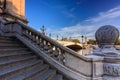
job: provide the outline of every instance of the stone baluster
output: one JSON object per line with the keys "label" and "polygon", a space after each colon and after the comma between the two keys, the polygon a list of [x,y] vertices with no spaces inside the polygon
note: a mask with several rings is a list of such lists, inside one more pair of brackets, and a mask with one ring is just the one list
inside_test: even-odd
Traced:
{"label": "stone baluster", "polygon": [[37,43],[38,47],[40,44],[40,37],[38,36]]}
{"label": "stone baluster", "polygon": [[54,47],[51,43],[49,47],[51,48],[48,50],[48,52],[50,56],[53,56],[53,47]]}
{"label": "stone baluster", "polygon": [[43,38],[42,37],[41,35],[35,33],[35,32],[23,27],[23,29],[22,29],[24,34],[23,34],[25,38],[26,38],[31,42],[38,47],[47,54],[55,59],[61,63],[64,64],[65,60],[65,51],[64,51],[57,46],[53,44],[50,42],[49,42]]}

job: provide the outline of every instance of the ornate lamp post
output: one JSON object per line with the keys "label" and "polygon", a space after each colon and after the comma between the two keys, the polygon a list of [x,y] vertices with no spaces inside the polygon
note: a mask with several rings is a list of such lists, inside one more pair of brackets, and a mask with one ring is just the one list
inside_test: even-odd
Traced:
{"label": "ornate lamp post", "polygon": [[82,40],[82,55],[84,55],[83,50],[83,40],[84,36],[83,35],[81,36]]}
{"label": "ornate lamp post", "polygon": [[42,34],[45,35],[45,29],[44,24],[41,29],[42,30]]}

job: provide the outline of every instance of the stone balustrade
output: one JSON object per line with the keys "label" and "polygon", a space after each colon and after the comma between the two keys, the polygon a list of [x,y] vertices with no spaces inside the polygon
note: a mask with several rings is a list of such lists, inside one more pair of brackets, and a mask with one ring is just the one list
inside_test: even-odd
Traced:
{"label": "stone balustrade", "polygon": [[[4,27],[6,29],[6,33],[13,33],[13,37],[14,36],[17,34],[21,35],[23,37],[28,41],[30,42],[37,47],[42,51],[51,57],[55,60],[59,62],[61,64],[72,70],[73,70],[83,75],[88,77],[92,76],[93,71],[90,71],[94,69],[92,69],[93,61],[97,61],[97,59],[93,59],[82,56],[78,54],[74,51],[66,47],[65,47],[58,43],[54,40],[46,36],[41,34],[41,33],[37,31],[25,24],[19,21],[15,21],[13,22],[14,21],[5,23],[6,27],[10,27],[8,28],[7,29]],[[86,68],[86,71],[83,70]],[[90,66],[89,67],[89,68],[86,67]],[[79,67],[82,66],[84,67]]]}
{"label": "stone balustrade", "polygon": [[[94,50],[92,55],[86,56],[82,56],[78,54],[72,50],[57,43],[57,42],[35,30],[27,25],[19,21],[14,21],[10,22],[0,22],[5,24],[0,24],[5,26],[1,28],[0,29],[3,30],[8,36],[8,34],[12,34],[9,36],[15,36],[16,34],[22,37],[23,40],[21,40],[25,43],[24,39],[25,40],[29,42],[36,47],[41,51],[46,54],[50,57],[62,65],[57,66],[58,69],[62,70],[61,72],[65,73],[68,77],[68,75],[73,77],[78,80],[80,79],[83,80],[120,80],[120,55],[119,57],[120,52],[114,48],[114,43],[117,38],[118,38],[119,34],[118,30],[114,27],[109,25],[101,27],[96,33],[96,38],[98,42],[99,48]],[[66,73],[66,71],[68,67],[71,71],[72,69],[71,73]],[[63,65],[65,66],[64,69],[59,67],[59,66]],[[76,72],[78,74],[70,74],[73,73]],[[53,65],[56,65],[54,62]],[[111,36],[112,34],[112,38]],[[73,70],[74,72],[72,72]]]}

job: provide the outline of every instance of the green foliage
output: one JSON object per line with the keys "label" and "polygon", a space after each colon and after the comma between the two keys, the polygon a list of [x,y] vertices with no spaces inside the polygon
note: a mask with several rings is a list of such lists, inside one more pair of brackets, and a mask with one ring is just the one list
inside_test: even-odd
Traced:
{"label": "green foliage", "polygon": [[76,44],[81,42],[77,39],[72,39],[70,40]]}
{"label": "green foliage", "polygon": [[87,43],[90,44],[97,44],[96,40],[92,39],[89,39]]}
{"label": "green foliage", "polygon": [[118,39],[117,41],[116,39],[115,45],[120,45],[120,39]]}
{"label": "green foliage", "polygon": [[70,39],[66,38],[61,39],[64,41],[68,41]]}
{"label": "green foliage", "polygon": [[[97,44],[96,40],[92,39],[89,39],[88,42],[88,44]],[[115,45],[120,45],[120,39],[118,39],[117,41],[116,39]]]}
{"label": "green foliage", "polygon": [[66,41],[70,41],[76,43],[74,44],[79,43],[80,43],[79,39],[75,39],[69,38],[64,38],[61,40]]}

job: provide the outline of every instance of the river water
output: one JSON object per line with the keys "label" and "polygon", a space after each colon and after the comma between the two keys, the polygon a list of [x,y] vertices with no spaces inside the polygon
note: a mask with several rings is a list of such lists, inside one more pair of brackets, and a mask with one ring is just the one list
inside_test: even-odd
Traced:
{"label": "river water", "polygon": [[[77,51],[76,52],[81,55],[87,55],[92,53],[93,49],[93,46],[95,47],[94,48],[98,48],[98,46],[97,45],[93,45],[92,46],[82,50],[83,49],[81,49]],[[115,48],[119,50],[120,50],[120,45],[115,45]]]}
{"label": "river water", "polygon": [[81,49],[77,51],[76,52],[81,55],[86,55],[91,54],[93,49],[92,48],[88,48],[86,49]]}
{"label": "river water", "polygon": [[76,51],[78,54],[83,55],[88,55],[92,53],[93,49],[93,48],[97,48],[99,46],[95,45],[90,45],[85,49],[73,50]]}

